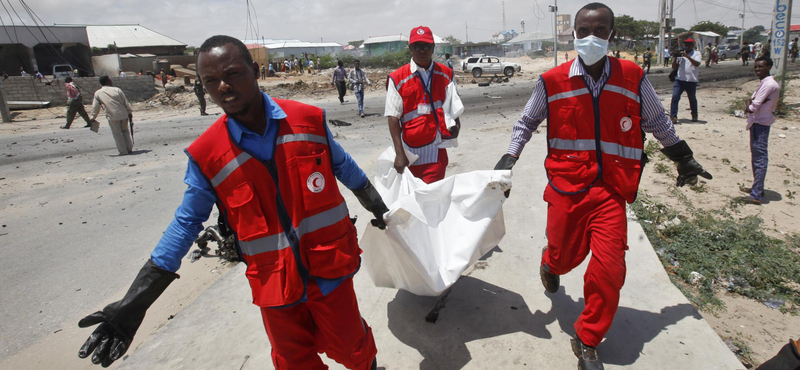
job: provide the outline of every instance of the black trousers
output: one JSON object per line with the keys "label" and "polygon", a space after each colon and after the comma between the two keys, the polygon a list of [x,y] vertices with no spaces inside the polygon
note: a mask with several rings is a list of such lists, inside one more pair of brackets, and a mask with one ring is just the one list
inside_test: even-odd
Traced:
{"label": "black trousers", "polygon": [[82,95],[79,95],[78,98],[69,101],[68,105],[68,109],[66,119],[67,121],[65,127],[68,128],[70,127],[77,113],[86,121],[87,125],[90,125],[90,120],[86,111],[82,103]]}
{"label": "black trousers", "polygon": [[339,96],[338,97],[340,101],[340,102],[344,102],[344,97],[346,94],[347,90],[345,81],[336,81],[336,85],[338,92]]}
{"label": "black trousers", "polygon": [[200,94],[196,93],[196,95],[199,101],[200,107],[200,111],[201,113],[205,113],[206,107],[206,102],[204,94]]}

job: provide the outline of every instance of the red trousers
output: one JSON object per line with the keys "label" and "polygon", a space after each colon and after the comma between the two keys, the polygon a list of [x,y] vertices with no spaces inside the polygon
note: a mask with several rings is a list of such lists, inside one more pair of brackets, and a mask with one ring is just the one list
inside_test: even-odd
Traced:
{"label": "red trousers", "polygon": [[321,360],[318,353],[325,353],[332,359],[349,369],[360,370],[369,370],[377,352],[371,329],[361,317],[353,287],[352,278],[348,278],[326,296],[322,296],[318,286],[313,280],[308,283],[307,301],[287,308],[262,308],[262,317],[272,348],[271,356],[276,370],[297,369],[306,370],[329,369]]}
{"label": "red trousers", "polygon": [[423,180],[427,184],[429,184],[444,179],[447,166],[449,162],[446,149],[438,149],[438,161],[434,163],[422,164],[423,165],[409,166],[408,168],[414,176]]}
{"label": "red trousers", "polygon": [[626,273],[625,254],[627,248],[627,224],[625,202],[621,196],[608,186],[599,181],[593,187],[583,193],[571,195],[562,194],[547,186],[544,193],[544,200],[548,203],[547,224],[548,247],[542,257],[542,263],[548,267],[550,272],[559,275],[565,274],[580,265],[591,251],[591,258],[584,276],[584,291],[585,307],[574,326],[578,336],[586,345],[597,346],[610,328],[619,303],[620,291],[624,283]]}

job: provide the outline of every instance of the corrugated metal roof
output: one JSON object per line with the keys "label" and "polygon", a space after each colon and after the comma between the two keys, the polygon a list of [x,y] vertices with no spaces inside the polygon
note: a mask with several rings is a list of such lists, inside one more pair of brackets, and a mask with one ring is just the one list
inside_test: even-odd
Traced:
{"label": "corrugated metal roof", "polygon": [[[409,37],[405,35],[401,34],[397,34],[395,35],[390,35],[370,37],[363,43],[363,45],[390,42],[398,42],[400,41],[405,42],[409,42]],[[433,35],[434,43],[439,44],[445,43],[443,39],[434,34]]]}
{"label": "corrugated metal roof", "polygon": [[521,34],[513,39],[508,41],[507,44],[516,44],[523,43],[527,41],[544,40],[552,40],[554,35],[543,32],[537,31],[533,31],[535,32],[530,32]]}
{"label": "corrugated metal roof", "polygon": [[277,43],[265,45],[267,49],[293,48],[311,48],[322,47],[320,48],[329,47],[342,47],[342,45],[338,43],[333,42],[323,43],[299,42],[286,42],[284,43]]}
{"label": "corrugated metal roof", "polygon": [[186,46],[186,44],[139,25],[87,25],[86,28],[89,41],[91,47],[105,48],[110,44],[116,43],[118,48],[139,47],[164,46]]}

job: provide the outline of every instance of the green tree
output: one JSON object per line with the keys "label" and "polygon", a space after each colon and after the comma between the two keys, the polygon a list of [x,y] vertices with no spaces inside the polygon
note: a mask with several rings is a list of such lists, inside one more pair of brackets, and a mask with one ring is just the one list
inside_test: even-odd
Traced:
{"label": "green tree", "polygon": [[355,40],[357,41],[352,41],[348,42],[348,45],[351,45],[357,48],[361,46],[364,42],[364,40]]}
{"label": "green tree", "polygon": [[672,28],[672,32],[673,34],[677,34],[684,33],[688,31],[687,29],[678,27],[679,28]]}
{"label": "green tree", "polygon": [[765,31],[765,26],[758,25],[749,29],[744,32],[744,41],[751,43],[762,42],[766,41],[766,37],[760,34]]}
{"label": "green tree", "polygon": [[452,35],[449,35],[443,39],[444,42],[453,45],[459,45],[463,42]]}
{"label": "green tree", "polygon": [[636,34],[641,34],[641,31],[638,31],[639,26],[636,22],[633,17],[623,14],[615,17],[614,26],[617,34],[616,35],[617,38],[634,38]]}
{"label": "green tree", "polygon": [[708,31],[713,32],[722,36],[726,36],[730,28],[719,22],[702,21],[691,27],[690,31]]}
{"label": "green tree", "polygon": [[650,37],[658,37],[660,25],[657,21],[637,20],[638,25],[637,29],[641,31],[641,35],[638,36],[637,39],[641,38]]}

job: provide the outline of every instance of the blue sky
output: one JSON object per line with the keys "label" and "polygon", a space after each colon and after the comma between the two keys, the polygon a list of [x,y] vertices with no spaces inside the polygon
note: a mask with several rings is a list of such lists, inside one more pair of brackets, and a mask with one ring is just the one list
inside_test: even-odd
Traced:
{"label": "blue sky", "polygon": [[[335,41],[343,44],[372,36],[403,33],[420,24],[428,26],[439,36],[453,35],[465,41],[465,20],[469,28],[469,41],[487,41],[493,33],[502,29],[502,0],[394,0],[382,1],[350,0],[257,0],[252,2],[251,15],[253,22],[258,18],[257,33],[267,38],[294,38],[306,41]],[[46,24],[139,24],[188,44],[197,46],[206,38],[215,34],[225,34],[240,38],[253,35],[253,31],[247,31],[247,0],[198,0],[182,1],[160,0],[109,1],[87,0],[24,0]],[[701,20],[720,21],[727,25],[740,25],[741,0],[674,0],[677,27],[687,28]],[[547,11],[553,0],[522,1],[506,0],[505,11],[507,28],[521,31],[520,21],[524,18],[527,32],[537,29],[552,33],[552,14]],[[618,14],[628,14],[637,19],[658,20],[658,0],[607,0],[606,4]],[[770,15],[753,13],[772,8],[770,0],[748,0],[746,28],[761,24],[769,28]],[[559,12],[573,14],[588,1],[585,0],[559,0]],[[18,0],[0,0],[7,5],[12,4],[26,24],[32,24]],[[5,11],[0,7],[0,18],[8,24],[9,18]],[[11,13],[17,23],[17,16]]]}

